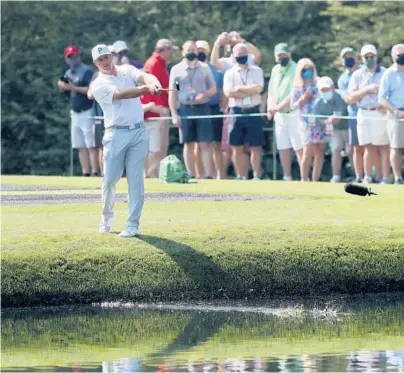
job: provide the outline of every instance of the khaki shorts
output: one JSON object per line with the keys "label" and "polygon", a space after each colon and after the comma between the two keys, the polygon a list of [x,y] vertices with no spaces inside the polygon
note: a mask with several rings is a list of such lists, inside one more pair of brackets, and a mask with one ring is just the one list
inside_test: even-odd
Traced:
{"label": "khaki shorts", "polygon": [[333,152],[337,149],[345,150],[348,153],[350,153],[349,136],[349,131],[347,130],[342,130],[334,129],[332,132],[330,141],[330,145],[331,149]]}
{"label": "khaki shorts", "polygon": [[404,148],[404,121],[403,119],[399,120],[391,113],[388,114],[387,127],[387,131],[390,143],[390,147],[394,149],[400,149]]}
{"label": "khaki shorts", "polygon": [[93,109],[89,109],[89,110],[77,113],[72,110],[70,111],[71,117],[71,134],[72,148],[76,149],[79,148],[91,148],[95,147],[94,130]]}
{"label": "khaki shorts", "polygon": [[359,109],[357,117],[357,131],[358,135],[359,145],[367,145],[371,144],[376,146],[389,145],[389,138],[387,132],[387,116],[378,112],[377,110],[369,110]]}
{"label": "khaki shorts", "polygon": [[156,153],[161,152],[165,154],[167,153],[169,142],[169,120],[146,120],[146,128],[149,134],[149,153]]}
{"label": "khaki shorts", "polygon": [[300,131],[299,125],[300,121],[297,113],[295,112],[288,114],[280,113],[276,113],[274,118],[275,124],[275,132],[277,147],[278,150],[288,149],[292,148],[297,151],[303,148]]}

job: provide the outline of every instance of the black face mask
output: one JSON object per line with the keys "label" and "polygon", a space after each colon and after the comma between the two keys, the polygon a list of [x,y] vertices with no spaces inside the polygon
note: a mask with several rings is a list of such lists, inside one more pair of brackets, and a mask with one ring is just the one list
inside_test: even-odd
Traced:
{"label": "black face mask", "polygon": [[401,54],[397,56],[396,61],[397,64],[402,66],[403,64],[404,66],[404,54]]}
{"label": "black face mask", "polygon": [[289,59],[290,61],[289,57],[281,57],[283,58],[279,58],[279,62],[281,66],[286,67],[289,63]]}
{"label": "black face mask", "polygon": [[205,54],[206,53],[200,52],[199,52],[197,56],[198,60],[202,62],[206,62],[205,61],[207,57]]}
{"label": "black face mask", "polygon": [[187,53],[185,57],[186,57],[187,60],[192,61],[196,59],[197,57],[198,56],[194,53],[192,52],[188,52],[190,53]]}

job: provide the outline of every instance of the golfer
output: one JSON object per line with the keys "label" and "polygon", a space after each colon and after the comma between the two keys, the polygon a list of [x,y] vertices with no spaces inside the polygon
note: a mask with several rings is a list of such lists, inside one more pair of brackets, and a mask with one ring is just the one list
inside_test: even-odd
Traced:
{"label": "golfer", "polygon": [[104,174],[102,185],[102,217],[99,230],[102,234],[110,232],[114,214],[113,210],[116,184],[120,179],[125,167],[128,184],[128,200],[129,214],[126,229],[118,235],[123,238],[134,237],[139,234],[139,222],[144,201],[144,185],[143,172],[145,160],[148,152],[148,137],[144,122],[144,112],[139,97],[147,93],[158,94],[162,91],[160,83],[154,76],[141,71],[130,65],[124,65],[116,66],[113,62],[112,54],[106,45],[95,45],[92,51],[93,62],[100,72],[90,86],[91,93],[102,108],[104,114],[105,132],[103,139],[104,155],[103,154]]}

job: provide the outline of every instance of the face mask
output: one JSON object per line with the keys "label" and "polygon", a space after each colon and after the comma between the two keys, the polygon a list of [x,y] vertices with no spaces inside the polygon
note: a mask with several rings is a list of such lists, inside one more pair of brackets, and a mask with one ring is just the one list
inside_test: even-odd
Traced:
{"label": "face mask", "polygon": [[290,59],[288,58],[290,57],[282,57],[284,58],[280,58],[279,61],[280,65],[284,67],[288,65]]}
{"label": "face mask", "polygon": [[367,67],[371,69],[375,66],[375,59],[373,58],[369,58],[371,59],[366,59],[365,62],[366,67]]}
{"label": "face mask", "polygon": [[187,53],[185,57],[186,57],[187,60],[192,61],[196,59],[197,57],[198,56],[194,53],[192,52],[188,52],[190,53]]}
{"label": "face mask", "polygon": [[312,79],[314,74],[313,70],[311,69],[307,69],[309,70],[304,70],[302,71],[302,75],[303,79],[308,80]]}
{"label": "face mask", "polygon": [[235,59],[237,63],[242,65],[247,63],[248,59],[248,57],[246,54],[245,56],[241,56],[235,57]]}
{"label": "face mask", "polygon": [[320,94],[323,100],[325,101],[329,101],[331,100],[333,96],[333,92],[331,91],[327,91],[329,92],[320,92]]}
{"label": "face mask", "polygon": [[78,66],[80,64],[80,60],[77,58],[66,58],[66,61],[69,66],[73,68]]}
{"label": "face mask", "polygon": [[344,59],[344,63],[345,67],[350,68],[354,67],[355,65],[355,59],[352,57],[348,57]]}
{"label": "face mask", "polygon": [[204,62],[206,60],[206,56],[205,53],[201,52],[199,52],[197,56],[198,60],[202,62]]}
{"label": "face mask", "polygon": [[402,65],[400,66],[404,65],[404,54],[400,54],[396,59],[396,63],[399,65]]}

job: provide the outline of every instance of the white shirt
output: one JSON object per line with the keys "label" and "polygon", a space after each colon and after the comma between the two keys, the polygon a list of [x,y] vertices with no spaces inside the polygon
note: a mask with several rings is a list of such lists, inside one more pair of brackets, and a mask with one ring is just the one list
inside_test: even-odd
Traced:
{"label": "white shirt", "polygon": [[139,77],[143,74],[140,70],[131,65],[116,65],[117,75],[108,75],[100,72],[97,77],[90,86],[91,91],[95,99],[100,105],[104,115],[104,124],[106,128],[116,125],[127,126],[136,124],[144,120],[144,113],[140,98],[123,99],[119,100],[113,100],[113,95],[116,89],[121,89],[136,88]]}

